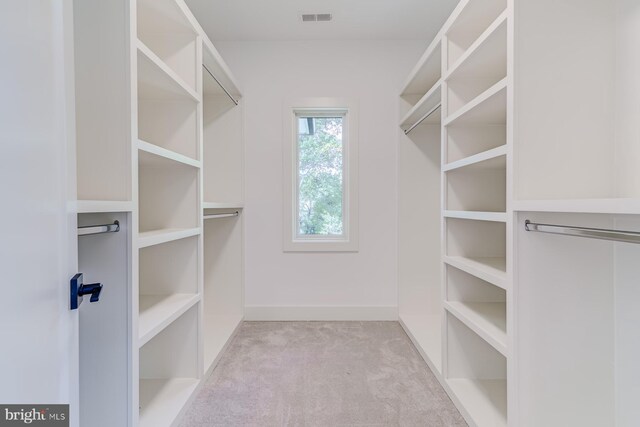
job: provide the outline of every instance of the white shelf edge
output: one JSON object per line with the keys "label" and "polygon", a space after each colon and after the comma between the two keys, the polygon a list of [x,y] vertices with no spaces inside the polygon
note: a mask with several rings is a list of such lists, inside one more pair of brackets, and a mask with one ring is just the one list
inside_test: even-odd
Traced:
{"label": "white shelf edge", "polygon": [[196,91],[193,89],[179,76],[160,58],[138,38],[137,43],[137,50],[141,53],[168,77],[175,84],[183,90],[185,95],[191,98],[193,101],[200,102],[200,98]]}
{"label": "white shelf edge", "polygon": [[507,284],[507,277],[505,272],[470,258],[459,256],[443,256],[443,262],[453,267],[472,275],[501,288],[506,290]]}
{"label": "white shelf edge", "polygon": [[[458,406],[465,417],[470,425],[474,425],[480,427],[488,426],[493,427],[507,427],[507,421],[506,405],[507,397],[507,381],[504,379],[481,379],[447,378],[446,383],[453,394],[454,400],[458,402]],[[502,401],[498,406],[493,403],[497,400]]]}
{"label": "white shelf edge", "polygon": [[[429,317],[435,317],[440,315],[409,316],[403,315],[399,315],[398,320],[401,326],[431,370],[438,375],[442,375],[442,331],[440,330],[438,339],[440,340],[439,347],[440,349],[439,354],[431,354],[429,350],[424,347],[423,343],[424,339],[420,339],[420,333],[415,331],[414,327],[410,326],[416,322],[408,321],[411,317],[424,317],[426,323]],[[442,321],[440,318],[438,322],[438,327],[441,328]]]}
{"label": "white shelf edge", "polygon": [[[237,81],[226,63],[205,32],[202,30],[203,47],[207,50],[217,67],[214,67],[222,71],[226,81],[223,87],[232,95],[234,95],[236,101],[238,101],[242,98],[242,94],[240,90]],[[207,59],[205,54],[203,55],[203,65],[208,65],[205,63]],[[220,79],[220,74],[215,77]],[[214,68],[209,65],[208,68]]]}
{"label": "white shelf edge", "polygon": [[[490,345],[504,356],[508,357],[507,346],[507,339],[506,332],[498,331],[492,331],[489,329],[498,329],[495,327],[491,327],[487,328],[488,321],[483,319],[480,323],[474,318],[478,316],[460,303],[453,301],[444,301],[444,306],[447,311],[453,315],[475,333]],[[481,324],[486,323],[485,325]]]}
{"label": "white shelf edge", "polygon": [[163,229],[138,233],[138,249],[143,248],[186,238],[199,235],[201,231],[200,228],[170,228],[166,229]]}
{"label": "white shelf edge", "polygon": [[444,126],[449,126],[469,113],[479,107],[487,101],[507,88],[507,79],[506,77],[495,84],[461,108],[455,113],[447,118],[444,122]]}
{"label": "white shelf edge", "polygon": [[130,201],[115,201],[93,200],[78,200],[76,201],[69,202],[69,211],[74,212],[79,214],[84,213],[89,213],[132,212],[135,206],[135,203]]}
{"label": "white shelf edge", "polygon": [[184,155],[175,152],[145,141],[139,139],[137,142],[137,148],[141,151],[172,161],[185,165],[190,166],[196,168],[201,168],[201,162]]}
{"label": "white shelf edge", "polygon": [[503,156],[507,155],[507,145],[503,145],[459,160],[443,165],[443,171],[447,172],[451,171],[476,164]]}
{"label": "white shelf edge", "polygon": [[508,15],[508,11],[504,10],[498,17],[478,38],[448,71],[443,78],[444,81],[448,81],[462,66],[468,59],[472,57],[501,26],[506,23]]}
{"label": "white shelf edge", "polygon": [[473,211],[466,211],[444,210],[443,216],[447,218],[464,219],[483,221],[496,222],[506,222],[507,218],[506,212],[495,212]]}
{"label": "white shelf edge", "polygon": [[442,28],[440,31],[434,38],[423,54],[414,67],[408,77],[400,92],[400,96],[405,96],[409,94],[406,91],[413,81],[418,75],[427,62],[429,61],[434,53],[441,54],[441,53],[437,48],[441,46],[442,40]]}
{"label": "white shelf edge", "polygon": [[548,200],[522,200],[513,202],[513,207],[514,211],[527,212],[578,213],[613,214],[640,214],[640,199],[628,198],[611,198],[609,199],[570,199]]}
{"label": "white shelf edge", "polygon": [[202,209],[244,209],[244,202],[238,201],[233,202],[202,202]]}
{"label": "white shelf edge", "polygon": [[[400,127],[405,131],[415,125],[422,117],[425,114],[430,110],[441,104],[441,87],[442,81],[440,78],[405,116],[400,123]],[[407,123],[417,111],[421,109],[425,105],[429,105],[424,113],[420,115],[409,123]]]}
{"label": "white shelf edge", "polygon": [[[139,390],[140,388],[140,403],[141,407],[140,412],[139,427],[156,427],[160,425],[174,425],[177,420],[179,420],[201,384],[199,380],[195,378],[171,378],[169,379],[140,379]],[[152,391],[154,399],[148,399]]]}
{"label": "white shelf edge", "polygon": [[[170,296],[180,295],[185,297],[178,302],[177,305],[175,301],[170,304],[165,302],[165,305],[170,305],[174,306],[161,321],[157,321],[150,325],[144,325],[142,320],[143,316],[139,315],[138,344],[139,349],[151,340],[200,301],[202,297],[198,294],[174,294]],[[163,303],[161,303],[155,306],[156,310]],[[144,329],[144,333],[139,333]],[[141,298],[145,297],[141,295]]]}

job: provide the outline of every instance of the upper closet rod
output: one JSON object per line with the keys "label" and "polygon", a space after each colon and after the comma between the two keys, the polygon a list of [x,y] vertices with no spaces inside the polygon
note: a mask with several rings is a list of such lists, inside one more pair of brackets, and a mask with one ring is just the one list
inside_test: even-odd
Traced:
{"label": "upper closet rod", "polygon": [[404,131],[405,135],[407,135],[423,122],[425,120],[429,117],[441,107],[440,103],[433,108],[428,112],[413,125],[407,130]]}
{"label": "upper closet rod", "polygon": [[205,219],[213,219],[231,217],[235,217],[239,215],[239,211],[237,211],[233,213],[226,213],[216,214],[206,215],[202,218]]}
{"label": "upper closet rod", "polygon": [[208,68],[207,66],[203,64],[203,67],[207,72],[216,82],[222,89],[229,98],[233,101],[236,106],[238,105],[238,101],[232,96],[222,84],[214,75]]}
{"label": "upper closet rod", "polygon": [[86,226],[78,227],[77,233],[79,237],[80,236],[99,234],[114,232],[119,232],[120,228],[119,221],[115,220],[113,224]]}
{"label": "upper closet rod", "polygon": [[526,231],[530,231],[573,236],[630,243],[640,244],[640,232],[591,228],[557,225],[533,223],[526,219],[525,224]]}

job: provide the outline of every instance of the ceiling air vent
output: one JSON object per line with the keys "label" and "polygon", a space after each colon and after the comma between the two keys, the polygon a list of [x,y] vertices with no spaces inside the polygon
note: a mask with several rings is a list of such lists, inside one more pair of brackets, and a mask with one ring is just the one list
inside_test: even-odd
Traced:
{"label": "ceiling air vent", "polygon": [[301,14],[302,23],[303,22],[328,22],[332,20],[332,14],[326,13],[322,13],[324,14]]}

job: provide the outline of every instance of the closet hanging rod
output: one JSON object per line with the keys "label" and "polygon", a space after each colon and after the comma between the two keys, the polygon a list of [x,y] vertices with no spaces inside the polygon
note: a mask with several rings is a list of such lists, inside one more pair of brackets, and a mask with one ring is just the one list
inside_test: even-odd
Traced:
{"label": "closet hanging rod", "polygon": [[526,219],[525,224],[525,230],[528,231],[565,235],[580,237],[614,241],[640,244],[640,232],[605,229],[590,228],[559,225],[543,224],[533,223]]}
{"label": "closet hanging rod", "polygon": [[407,135],[411,132],[425,120],[431,116],[434,113],[441,107],[441,103],[438,103],[437,105],[428,112],[414,124],[407,130],[404,131],[405,135]]}
{"label": "closet hanging rod", "polygon": [[205,220],[210,219],[214,219],[230,217],[235,217],[239,216],[239,211],[237,211],[233,213],[226,213],[216,214],[206,215],[202,218]]}
{"label": "closet hanging rod", "polygon": [[208,68],[207,66],[203,64],[203,67],[207,72],[215,81],[222,89],[225,93],[233,102],[237,107],[238,103],[238,102],[214,75]]}
{"label": "closet hanging rod", "polygon": [[82,236],[107,233],[118,232],[120,231],[119,221],[115,220],[113,224],[95,225],[78,227],[77,234],[78,236]]}

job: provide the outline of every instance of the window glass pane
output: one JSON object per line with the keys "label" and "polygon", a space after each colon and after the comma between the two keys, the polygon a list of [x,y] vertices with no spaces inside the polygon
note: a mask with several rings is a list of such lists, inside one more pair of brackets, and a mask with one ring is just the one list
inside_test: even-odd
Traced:
{"label": "window glass pane", "polygon": [[297,141],[298,151],[298,236],[338,236],[343,235],[343,117],[303,117],[299,116]]}

